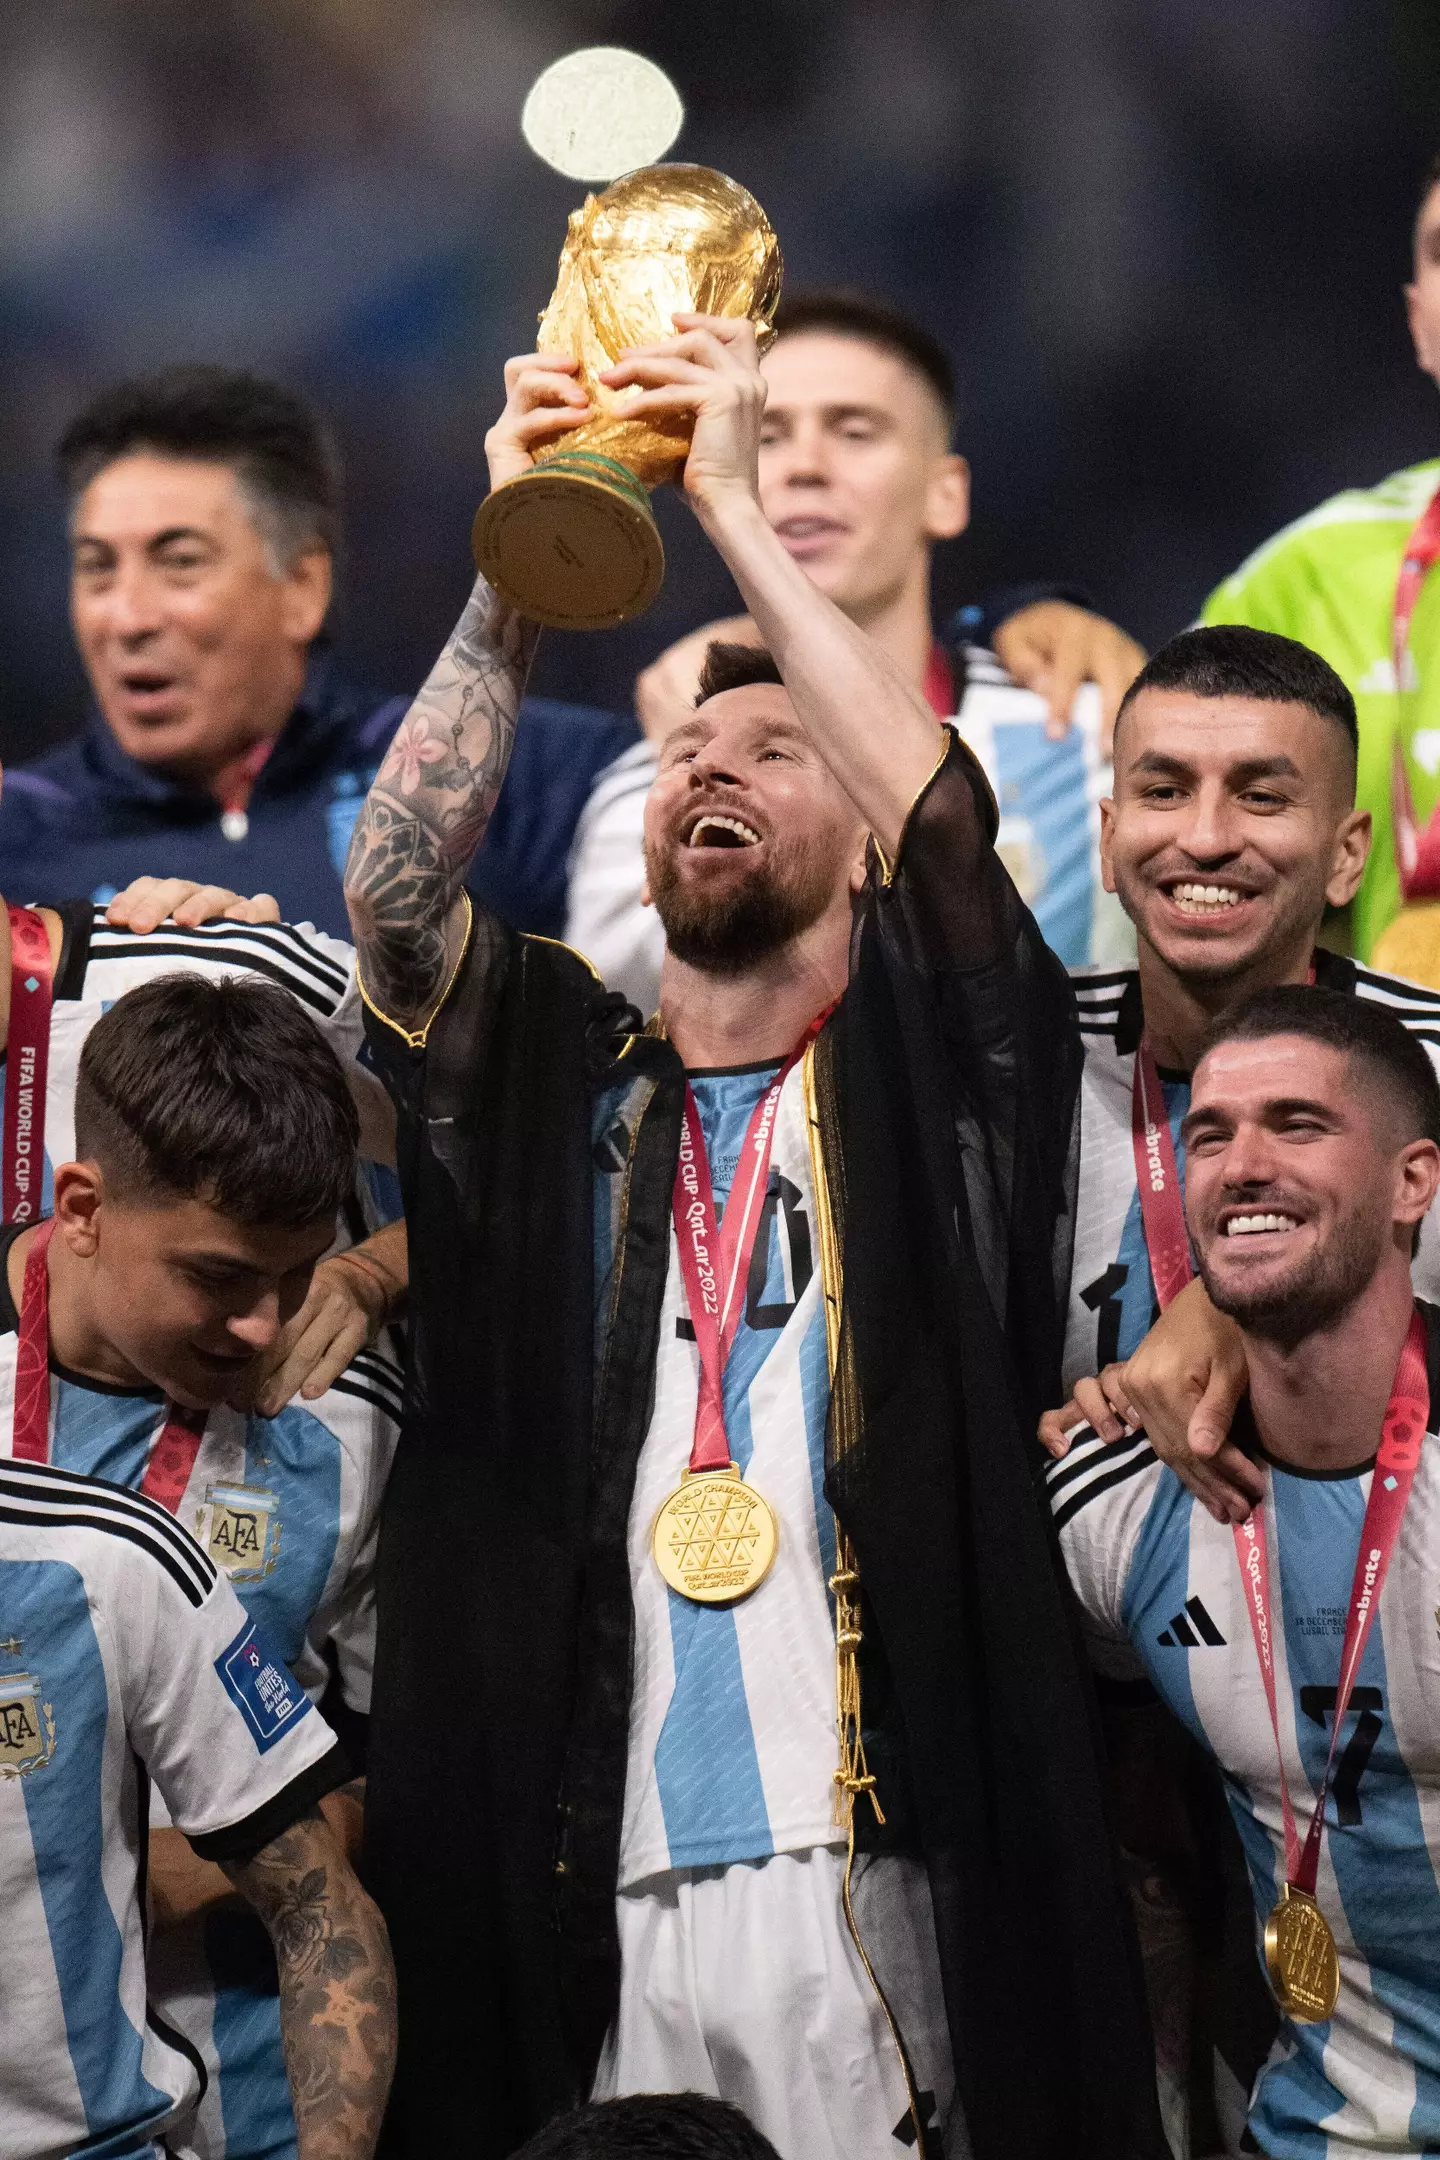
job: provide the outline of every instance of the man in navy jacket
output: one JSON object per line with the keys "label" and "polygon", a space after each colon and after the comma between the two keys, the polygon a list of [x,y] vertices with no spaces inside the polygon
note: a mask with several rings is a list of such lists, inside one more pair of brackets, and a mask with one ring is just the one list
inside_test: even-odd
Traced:
{"label": "man in navy jacket", "polygon": [[[332,595],[339,481],[336,457],[317,418],[295,395],[265,380],[217,367],[184,367],[111,387],[73,421],[59,444],[59,466],[71,503],[71,618],[96,705],[84,734],[31,764],[7,769],[0,809],[0,888],[24,900],[72,891],[106,899],[138,874],[161,873],[276,896],[284,919],[348,934],[340,878],[356,813],[410,699],[368,696],[341,679],[322,632]],[[564,920],[566,859],[593,777],[636,738],[633,721],[584,707],[532,699],[503,806],[473,867],[478,896],[520,930],[557,936]]]}

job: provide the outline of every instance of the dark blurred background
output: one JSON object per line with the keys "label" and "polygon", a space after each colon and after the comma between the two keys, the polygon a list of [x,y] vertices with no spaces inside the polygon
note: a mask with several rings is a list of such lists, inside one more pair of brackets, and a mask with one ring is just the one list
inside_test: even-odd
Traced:
{"label": "dark blurred background", "polygon": [[[1440,5],[1423,0],[734,0],[8,0],[0,113],[0,755],[21,758],[76,728],[84,699],[65,624],[63,519],[49,464],[53,441],[74,406],[113,375],[184,358],[250,364],[299,384],[329,412],[348,464],[348,559],[336,637],[347,663],[378,688],[411,688],[423,674],[469,587],[468,537],[504,355],[529,345],[579,187],[540,165],[519,139],[519,105],[540,67],[577,44],[625,43],[667,67],[688,107],[675,155],[725,167],[757,193],[778,229],[794,285],[846,281],[925,318],[952,350],[963,387],[960,445],[976,468],[976,521],[938,566],[941,601],[959,603],[989,582],[1046,573],[1075,581],[1150,644],[1184,624],[1213,582],[1273,528],[1343,483],[1368,481],[1440,448],[1440,410],[1410,357],[1400,298],[1417,179],[1440,141]],[[680,503],[660,504],[671,568],[663,599],[643,622],[611,636],[547,638],[538,688],[623,705],[637,664],[730,599]]]}

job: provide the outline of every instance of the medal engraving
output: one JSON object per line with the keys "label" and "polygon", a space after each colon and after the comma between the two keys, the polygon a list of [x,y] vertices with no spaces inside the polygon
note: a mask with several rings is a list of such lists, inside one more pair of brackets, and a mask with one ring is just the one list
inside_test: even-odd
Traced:
{"label": "medal engraving", "polygon": [[52,1706],[40,1700],[40,1682],[30,1674],[0,1676],[0,1778],[25,1776],[49,1762],[57,1742]]}
{"label": "medal engraving", "polygon": [[1322,2022],[1332,2017],[1338,1997],[1340,1974],[1336,1946],[1329,1925],[1312,1897],[1288,1884],[1265,1924],[1264,1948],[1267,1971],[1278,2006],[1286,2016],[1300,2023]]}
{"label": "medal engraving", "polygon": [[672,1589],[693,1601],[710,1604],[733,1603],[748,1596],[760,1585],[774,1561],[779,1532],[773,1511],[760,1493],[741,1479],[732,1463],[728,1472],[690,1473],[659,1508],[652,1535],[652,1550],[661,1574]]}

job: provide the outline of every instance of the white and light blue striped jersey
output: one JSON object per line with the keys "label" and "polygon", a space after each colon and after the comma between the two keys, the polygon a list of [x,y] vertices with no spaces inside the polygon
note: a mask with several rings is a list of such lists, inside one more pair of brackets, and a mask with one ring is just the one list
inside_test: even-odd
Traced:
{"label": "white and light blue striped jersey", "polygon": [[[651,1533],[657,1512],[688,1466],[694,1433],[699,1363],[671,1224],[669,1269],[660,1323],[653,1412],[641,1453],[630,1517],[629,1552],[635,1617],[634,1678],[619,1883],[622,1887],[673,1868],[729,1864],[838,1841],[831,1817],[836,1759],[833,1614],[827,1584],[834,1565],[834,1524],[822,1491],[829,1372],[802,1072],[798,1065],[785,1082],[776,1114],[769,1185],[724,1384],[726,1424],[736,1464],[776,1512],[780,1532],[774,1565],[757,1590],[731,1607],[700,1606],[668,1588],[653,1559]],[[690,1074],[708,1152],[717,1207],[723,1206],[750,1117],[778,1068]],[[604,1100],[597,1107],[597,1136],[605,1131]]]}
{"label": "white and light blue striped jersey", "polygon": [[141,1898],[148,1780],[204,1858],[242,1858],[269,1842],[343,1775],[329,1729],[222,1575],[165,1512],[151,1501],[57,1468],[0,1461],[0,1914],[0,2149],[8,2160],[166,2152],[190,2160],[190,2124],[205,2078],[198,2056],[148,2003]]}
{"label": "white and light blue striped jersey", "polygon": [[1134,934],[1115,897],[1104,892],[1099,869],[1099,803],[1111,789],[1111,767],[1101,748],[1101,701],[1097,686],[1086,682],[1077,693],[1067,733],[1056,741],[1048,732],[1049,714],[1044,699],[1013,681],[992,652],[972,645],[964,650],[964,694],[953,726],[977,756],[996,795],[1000,816],[995,848],[1036,919],[1047,944],[1068,967],[1127,959],[1134,953]]}
{"label": "white and light blue striped jersey", "polygon": [[64,924],[64,938],[54,980],[47,1085],[43,1213],[50,1212],[53,1164],[71,1159],[74,1149],[73,1101],[80,1054],[91,1027],[125,991],[170,973],[193,973],[212,979],[252,974],[289,990],[317,1023],[345,1071],[361,1120],[361,1220],[349,1224],[343,1243],[401,1214],[394,1169],[395,1114],[382,1083],[364,1056],[363,1017],[352,948],[308,926],[214,922],[189,931],[168,922],[147,936],[109,927],[103,911],[87,901],[64,903],[56,909]]}
{"label": "white and light blue striped jersey", "polygon": [[[1137,968],[1072,970],[1083,1049],[1080,1168],[1063,1369],[1065,1387],[1133,1354],[1156,1316],[1153,1281],[1144,1237],[1131,1136],[1133,1067],[1144,1018]],[[1383,1004],[1417,1036],[1440,1072],[1440,993],[1323,951],[1316,954],[1317,984]],[[1416,1294],[1440,1303],[1440,1212],[1426,1218],[1414,1270]],[[1190,1106],[1190,1076],[1162,1071],[1160,1076],[1181,1178],[1185,1175],[1180,1126]]]}
{"label": "white and light blue striped jersey", "polygon": [[[1440,2151],[1440,1442],[1430,1435],[1354,1689],[1327,1814],[1316,1894],[1340,1949],[1341,1987],[1335,2016],[1320,2025],[1285,2024],[1251,2096],[1250,2128],[1271,2160],[1359,2160],[1359,2155]],[[1063,1553],[1082,1608],[1096,1669],[1122,1679],[1146,1673],[1167,1704],[1219,1763],[1250,1873],[1258,1924],[1273,1906],[1285,1881],[1284,1839],[1276,1749],[1230,1525],[1218,1523],[1155,1458],[1143,1433],[1108,1446],[1087,1429],[1045,1476]],[[1277,1635],[1277,1691],[1286,1773],[1303,1836],[1329,1745],[1339,1661],[1371,1472],[1321,1476],[1270,1466],[1265,1514]],[[1434,1312],[1430,1313],[1432,1401],[1440,1398]]]}
{"label": "white and light blue striped jersey", "polygon": [[[365,1351],[314,1403],[292,1402],[271,1420],[223,1407],[212,1411],[177,1513],[309,1694],[318,1701],[333,1670],[347,1708],[368,1714],[374,1654],[374,1558],[381,1498],[398,1436],[402,1375],[380,1351]],[[281,2048],[273,1962],[260,1922],[246,1914],[221,1917],[209,1958],[196,1959],[193,1944],[157,1938],[152,1963],[155,2001],[203,2057],[211,2077],[199,2122],[198,2147],[207,2160],[293,2154],[295,2134]],[[158,1391],[128,1392],[51,1369],[50,1460],[59,1468],[138,1489],[166,1412]],[[0,1455],[10,1456],[17,1336],[14,1304],[3,1276],[14,1231],[0,1233]]]}

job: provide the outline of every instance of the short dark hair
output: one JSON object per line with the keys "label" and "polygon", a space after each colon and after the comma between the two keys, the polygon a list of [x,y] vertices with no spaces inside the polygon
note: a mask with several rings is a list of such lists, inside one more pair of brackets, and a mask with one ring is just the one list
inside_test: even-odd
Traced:
{"label": "short dark hair", "polygon": [[767,649],[745,643],[715,640],[707,646],[699,678],[695,702],[696,707],[728,690],[758,684],[783,685],[783,678],[777,662]]}
{"label": "short dark hair", "polygon": [[1364,1067],[1365,1076],[1391,1101],[1404,1142],[1425,1137],[1440,1144],[1440,1084],[1424,1047],[1393,1013],[1374,1000],[1318,987],[1287,985],[1261,991],[1221,1017],[1208,1030],[1201,1051],[1202,1057],[1222,1043],[1257,1041],[1278,1035],[1295,1035],[1323,1044]]}
{"label": "short dark hair", "polygon": [[76,1158],[95,1160],[121,1196],[198,1198],[245,1226],[303,1227],[335,1215],[353,1191],[360,1123],[338,1060],[310,1017],[289,992],[261,981],[171,974],[122,995],[89,1033],[80,1058],[74,1106]]}
{"label": "short dark hair", "polygon": [[1121,702],[1116,723],[1146,689],[1183,691],[1206,700],[1240,695],[1262,702],[1297,703],[1332,721],[1344,732],[1353,758],[1358,757],[1358,725],[1354,697],[1334,669],[1308,646],[1285,636],[1244,625],[1203,625],[1184,631],[1159,648],[1131,682]]}
{"label": "short dark hair", "polygon": [[514,2155],[512,2160],[779,2160],[776,2150],[739,2109],[715,2098],[693,2093],[636,2095],[584,2106],[551,2122]]}
{"label": "short dark hair", "polygon": [[72,501],[108,464],[133,451],[148,449],[170,457],[208,461],[233,468],[269,544],[282,564],[316,541],[335,553],[338,546],[341,484],[338,452],[319,416],[295,393],[258,375],[213,365],[180,365],[118,383],[101,392],[66,428],[55,453],[62,481]]}
{"label": "short dark hair", "polygon": [[851,290],[840,288],[803,291],[783,297],[775,319],[775,340],[809,331],[857,338],[893,354],[925,379],[942,407],[948,427],[954,424],[957,401],[953,367],[941,343],[927,330],[898,311]]}

